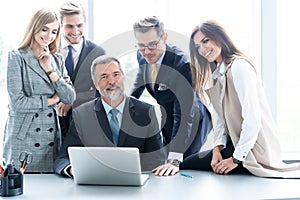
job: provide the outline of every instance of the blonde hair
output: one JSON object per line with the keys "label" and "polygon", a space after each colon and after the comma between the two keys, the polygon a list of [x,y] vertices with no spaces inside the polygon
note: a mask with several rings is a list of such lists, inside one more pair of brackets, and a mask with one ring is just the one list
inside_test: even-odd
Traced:
{"label": "blonde hair", "polygon": [[[19,46],[19,50],[27,47],[28,45],[31,49],[34,40],[34,36],[41,31],[44,26],[44,25],[55,22],[58,22],[58,25],[59,25],[59,21],[58,16],[55,12],[54,10],[50,10],[45,8],[38,10],[33,16],[30,21],[27,28],[23,39]],[[58,26],[57,35],[55,39],[49,46],[49,48],[50,52],[54,53],[58,52],[59,45],[60,39],[60,27],[61,26]]]}

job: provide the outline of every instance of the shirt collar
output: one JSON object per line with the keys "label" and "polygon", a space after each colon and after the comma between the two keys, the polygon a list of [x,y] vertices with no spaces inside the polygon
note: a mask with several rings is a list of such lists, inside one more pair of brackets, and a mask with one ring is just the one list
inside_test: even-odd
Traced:
{"label": "shirt collar", "polygon": [[[123,101],[115,108],[122,114],[124,109],[125,103],[125,101],[126,97],[124,97]],[[101,99],[104,109],[107,115],[108,115],[108,114],[112,108],[112,107],[105,102]]]}
{"label": "shirt collar", "polygon": [[67,49],[68,47],[68,45],[72,45],[72,46],[75,51],[76,52],[80,52],[80,51],[82,48],[83,42],[83,38],[81,38],[80,42],[77,44],[69,44],[69,43],[62,34],[61,39],[61,48],[63,49]]}
{"label": "shirt collar", "polygon": [[224,75],[225,68],[225,64],[223,61],[214,71],[212,74],[212,78],[215,79],[216,79]]}
{"label": "shirt collar", "polygon": [[166,51],[164,51],[160,58],[157,60],[156,64],[161,65],[163,59]]}

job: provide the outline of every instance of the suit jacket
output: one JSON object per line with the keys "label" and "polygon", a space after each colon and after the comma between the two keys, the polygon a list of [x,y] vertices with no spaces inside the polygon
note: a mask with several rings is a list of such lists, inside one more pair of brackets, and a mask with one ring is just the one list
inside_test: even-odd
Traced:
{"label": "suit jacket", "polygon": [[[254,146],[247,156],[245,161],[243,162],[243,166],[249,170],[253,174],[257,176],[266,177],[296,178],[300,178],[300,164],[286,164],[282,162],[281,151],[280,145],[276,135],[276,126],[274,122],[261,84],[257,83],[258,96],[261,112],[257,114],[261,114],[261,129],[259,132],[258,137]],[[242,109],[238,96],[233,83],[233,78],[231,72],[231,67],[234,60],[229,64],[227,66],[224,74],[225,76],[223,86],[220,85],[219,81],[216,81],[214,86],[207,91],[207,92],[216,111],[223,121],[234,146],[238,143],[242,127],[243,119],[241,115]],[[222,108],[220,108],[220,99],[222,99]],[[248,63],[247,59],[239,57],[238,59],[243,59]],[[249,62],[251,66],[253,65]]]}
{"label": "suit jacket", "polygon": [[[55,154],[61,144],[61,139],[60,128],[58,122],[57,104],[48,107],[48,98],[53,96],[56,92],[62,102],[70,104],[75,100],[75,92],[71,82],[69,84],[62,78],[53,83],[41,67],[38,61],[35,57],[31,49],[27,48],[9,52],[8,58],[7,81],[7,86],[9,98],[9,111],[4,136],[4,147],[3,151],[4,157],[8,160],[14,160],[17,167],[20,163],[18,161],[18,157],[21,152],[25,150],[33,153],[33,162],[28,166],[27,171],[43,172],[52,171],[52,167]],[[55,68],[57,73],[62,77],[67,75],[63,60],[61,56],[57,54],[51,54],[51,65]]]}
{"label": "suit jacket", "polygon": [[[202,103],[198,96],[195,93],[191,85],[192,79],[188,58],[181,50],[174,46],[167,44],[166,47],[166,51],[157,76],[156,83],[153,91],[151,82],[147,78],[147,66],[148,64],[139,52],[137,57],[139,64],[139,69],[131,94],[137,98],[141,96],[145,88],[147,89],[151,96],[155,98],[157,102],[161,107],[162,113],[162,133],[166,143],[169,143],[169,150],[173,152],[185,153],[185,156],[198,152],[205,141],[211,127],[210,118],[210,114],[206,108],[204,108]],[[200,119],[205,118],[205,121]]]}
{"label": "suit jacket", "polygon": [[[151,170],[164,162],[165,156],[162,148],[162,144],[158,124],[153,106],[140,101],[136,99],[127,97],[124,108],[118,143],[118,147],[136,147],[139,149],[141,157],[141,164],[142,170]],[[68,146],[115,146],[113,142],[112,135],[107,116],[100,98],[96,98],[98,99],[85,103],[73,110],[74,121],[71,126],[71,129],[64,141],[62,149],[55,160],[54,169],[56,173],[63,175],[64,168],[70,164],[67,149]]]}
{"label": "suit jacket", "polygon": [[83,38],[83,44],[81,52],[77,64],[73,73],[71,77],[76,93],[76,99],[74,103],[73,104],[73,108],[74,108],[80,105],[85,102],[89,101],[95,98],[95,94],[96,90],[92,81],[90,68],[93,61],[97,57],[105,54],[105,50],[99,46],[90,41]]}

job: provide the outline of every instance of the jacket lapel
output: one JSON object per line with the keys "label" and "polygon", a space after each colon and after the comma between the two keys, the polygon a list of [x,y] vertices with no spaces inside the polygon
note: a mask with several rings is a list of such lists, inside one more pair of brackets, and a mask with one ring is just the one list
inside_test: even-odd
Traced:
{"label": "jacket lapel", "polygon": [[132,130],[131,126],[133,125],[133,120],[135,115],[135,111],[134,106],[132,102],[129,97],[126,97],[126,99],[124,107],[122,121],[119,135],[118,146],[123,146],[125,143],[127,136],[128,138],[128,133],[127,133],[122,130]]}
{"label": "jacket lapel", "polygon": [[99,123],[101,128],[106,136],[112,143],[113,145],[113,141],[112,134],[106,113],[101,100],[99,99],[96,104],[95,107],[95,109],[97,117]]}
{"label": "jacket lapel", "polygon": [[[20,51],[21,55],[23,56],[24,60],[29,68],[31,69],[48,82],[50,83],[50,81],[47,75],[41,67],[37,59],[34,55],[32,50],[30,49],[27,51]],[[51,55],[51,62],[53,62],[52,57]],[[53,63],[52,64],[53,66]]]}

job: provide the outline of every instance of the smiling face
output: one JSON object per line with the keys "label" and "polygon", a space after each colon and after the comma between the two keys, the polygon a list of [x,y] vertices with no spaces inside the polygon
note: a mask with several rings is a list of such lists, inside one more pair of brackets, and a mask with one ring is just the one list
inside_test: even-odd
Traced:
{"label": "smiling face", "polygon": [[198,53],[205,58],[210,62],[217,61],[217,63],[221,63],[222,62],[222,58],[221,51],[222,51],[221,47],[216,44],[216,43],[206,36],[200,31],[198,31],[194,36],[194,41],[196,49],[198,49]]}
{"label": "smiling face", "polygon": [[43,26],[41,30],[37,33],[34,36],[34,45],[43,47],[47,47],[56,39],[58,32],[59,27],[59,23],[57,21],[55,22],[49,23]]}
{"label": "smiling face", "polygon": [[144,33],[140,32],[136,32],[135,35],[137,41],[137,45],[142,55],[150,65],[156,63],[163,53],[165,49],[165,44],[167,37],[166,33],[161,39],[158,35],[157,32],[154,28],[153,28],[148,31]]}
{"label": "smiling face", "polygon": [[97,64],[96,69],[96,75],[95,86],[100,93],[102,98],[105,102],[113,107],[119,105],[122,101],[124,97],[124,76],[122,72],[118,63],[114,61],[111,62],[106,64]]}
{"label": "smiling face", "polygon": [[84,16],[81,14],[75,14],[73,15],[65,15],[62,20],[62,24],[63,34],[66,39],[66,40],[70,42],[70,44],[78,44],[80,41],[84,33],[85,23]]}

